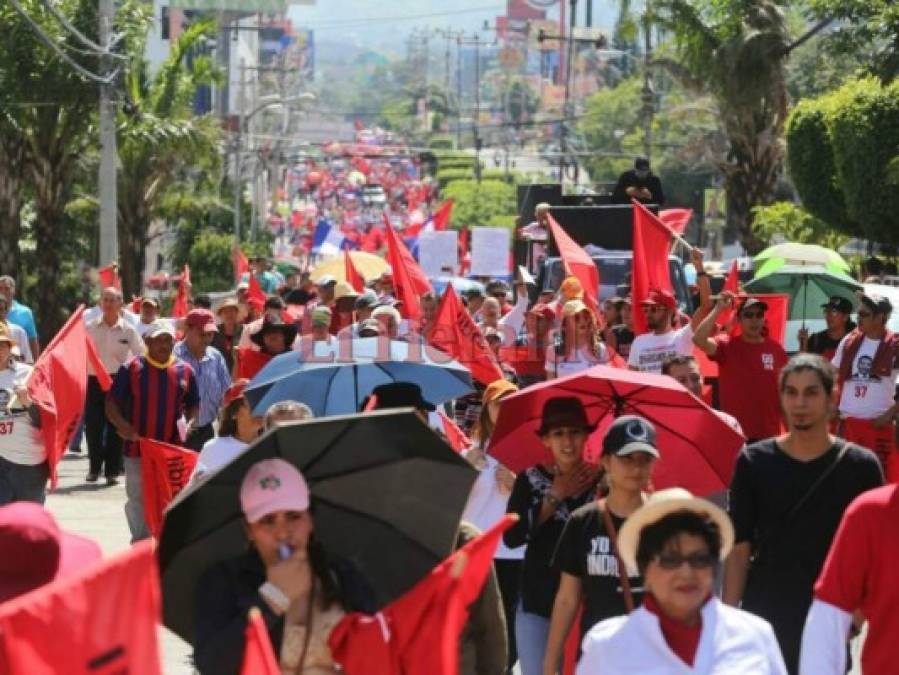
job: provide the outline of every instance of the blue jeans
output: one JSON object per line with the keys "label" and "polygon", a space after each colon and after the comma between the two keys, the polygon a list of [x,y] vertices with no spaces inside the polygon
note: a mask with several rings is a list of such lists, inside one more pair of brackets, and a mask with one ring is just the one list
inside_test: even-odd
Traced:
{"label": "blue jeans", "polygon": [[132,536],[131,543],[149,538],[150,534],[145,520],[141,470],[141,459],[133,457],[124,457],[124,465],[126,484],[126,495],[127,499],[124,509],[128,525]]}
{"label": "blue jeans", "polygon": [[519,604],[515,618],[515,634],[521,675],[543,675],[543,664],[548,638],[550,623],[549,619],[541,615],[525,612]]}
{"label": "blue jeans", "polygon": [[44,504],[46,493],[46,486],[49,476],[49,469],[47,461],[37,465],[16,464],[0,457],[0,506],[17,501],[30,501],[40,504]]}

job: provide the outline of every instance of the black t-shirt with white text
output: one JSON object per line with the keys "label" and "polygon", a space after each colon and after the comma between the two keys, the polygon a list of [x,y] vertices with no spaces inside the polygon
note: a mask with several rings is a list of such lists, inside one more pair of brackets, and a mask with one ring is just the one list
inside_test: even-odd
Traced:
{"label": "black t-shirt with white text", "polygon": [[[605,521],[595,500],[575,510],[566,524],[557,545],[554,557],[554,564],[560,571],[581,579],[584,608],[580,628],[582,636],[599,621],[627,613],[617,557],[610,538],[606,530]],[[635,608],[640,605],[642,598],[642,579],[638,576],[628,578]],[[616,532],[620,531],[624,519],[609,513]]]}

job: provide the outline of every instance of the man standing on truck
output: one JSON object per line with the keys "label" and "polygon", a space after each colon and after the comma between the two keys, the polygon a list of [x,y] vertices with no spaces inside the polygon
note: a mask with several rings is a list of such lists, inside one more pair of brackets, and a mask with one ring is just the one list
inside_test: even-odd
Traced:
{"label": "man standing on truck", "polygon": [[618,204],[631,204],[631,199],[636,199],[644,204],[655,204],[659,206],[664,205],[665,199],[660,178],[652,173],[649,160],[643,156],[635,159],[634,169],[621,173],[613,193],[612,202]]}
{"label": "man standing on truck", "polygon": [[648,332],[633,339],[628,357],[628,365],[630,369],[646,372],[661,373],[663,363],[671,357],[679,355],[691,355],[693,351],[693,338],[694,330],[709,312],[711,307],[711,290],[708,275],[704,270],[703,261],[703,251],[694,247],[691,251],[691,260],[698,272],[697,279],[700,295],[700,304],[689,323],[675,330],[674,325],[677,314],[677,303],[673,294],[667,290],[651,289],[647,297],[640,299],[640,306],[638,310],[645,313]]}

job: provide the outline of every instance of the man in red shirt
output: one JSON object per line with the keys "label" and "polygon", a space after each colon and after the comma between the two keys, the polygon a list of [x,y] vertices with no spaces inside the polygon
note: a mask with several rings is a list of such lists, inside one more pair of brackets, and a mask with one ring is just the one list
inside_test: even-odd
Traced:
{"label": "man in red shirt", "polygon": [[862,672],[867,673],[895,673],[899,659],[899,611],[899,577],[896,573],[896,562],[899,558],[899,486],[893,484],[860,494],[847,508],[814,589],[814,600],[807,617],[802,639],[800,675],[843,675],[846,671],[847,651],[846,647],[854,612],[859,610],[869,625],[861,657]]}
{"label": "man in red shirt", "polygon": [[788,359],[783,347],[764,333],[767,304],[756,298],[746,298],[740,306],[737,315],[740,330],[739,335],[724,334],[712,337],[718,315],[734,303],[734,295],[726,290],[720,296],[712,311],[698,326],[693,337],[694,344],[719,364],[719,395],[722,410],[736,417],[743,429],[748,443],[778,435],[781,430],[781,411],[778,390],[778,379],[780,371]]}

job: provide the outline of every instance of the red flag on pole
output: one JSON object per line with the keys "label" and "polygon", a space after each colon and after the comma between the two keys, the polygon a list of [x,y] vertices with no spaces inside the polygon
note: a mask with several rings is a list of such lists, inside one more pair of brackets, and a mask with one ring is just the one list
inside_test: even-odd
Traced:
{"label": "red flag on pole", "polygon": [[98,272],[101,288],[115,287],[121,291],[121,281],[118,272],[118,266],[115,264],[111,264],[98,270]]}
{"label": "red flag on pole", "polygon": [[426,275],[393,229],[385,213],[384,219],[385,223],[387,246],[387,258],[392,270],[395,297],[403,302],[399,309],[402,318],[411,319],[419,319],[421,315],[419,297],[425,293],[432,292],[432,287]]}
{"label": "red flag on pole", "polygon": [[245,633],[245,644],[244,655],[241,670],[241,675],[281,675],[280,665],[274,654],[273,649],[264,620],[259,609],[255,607],[250,610]]}
{"label": "red flag on pole", "polygon": [[158,571],[152,544],[148,541],[138,543],[120,554],[0,605],[0,673],[42,675],[97,675],[119,673],[134,675],[160,675],[161,669],[157,627],[160,614]]}
{"label": "red flag on pole", "polygon": [[448,416],[442,409],[438,408],[437,414],[441,421],[443,431],[450,446],[457,452],[461,452],[471,447],[472,441],[456,423],[453,419]]}
{"label": "red flag on pole", "polygon": [[447,198],[432,214],[433,227],[435,231],[443,231],[448,229],[454,203],[453,198]]}
{"label": "red flag on pole", "polygon": [[[721,291],[729,291],[736,296],[739,292],[739,274],[737,260],[734,259]],[[729,307],[719,313],[716,322],[718,326],[726,326],[732,321],[735,311],[733,307]]]}
{"label": "red flag on pole", "polygon": [[599,271],[590,255],[568,235],[553,217],[549,215],[549,222],[552,236],[559,250],[566,274],[577,277],[584,291],[584,302],[599,317],[598,291],[600,282]]}
{"label": "red flag on pole", "polygon": [[142,438],[139,441],[141,456],[141,473],[145,516],[151,535],[158,540],[162,529],[164,511],[174,498],[187,484],[197,462],[198,453],[159,441]]}
{"label": "red flag on pole", "polygon": [[468,607],[476,600],[491,570],[493,556],[503,532],[517,520],[516,515],[507,515],[493,527],[466,544],[434,569],[430,575],[374,617],[355,613],[347,615],[332,632],[329,641],[333,656],[347,675],[369,675],[373,673],[427,673],[431,675],[457,675],[459,671],[459,641],[468,616]]}
{"label": "red flag on pole", "polygon": [[186,316],[188,312],[188,288],[190,285],[190,270],[188,265],[185,265],[183,269],[180,282],[172,308],[172,316],[176,318],[181,318]]}
{"label": "red flag on pole", "polygon": [[264,292],[254,274],[250,273],[249,278],[247,296],[247,301],[250,306],[255,306],[257,311],[261,312],[267,299],[267,295]]}
{"label": "red flag on pole", "polygon": [[87,363],[90,359],[104,390],[109,390],[110,380],[91,340],[82,317],[84,308],[82,304],[77,309],[39,357],[27,385],[29,395],[40,410],[41,434],[46,451],[52,487],[57,485],[56,467],[76,430],[83,412],[87,383]]}
{"label": "red flag on pole", "polygon": [[659,220],[663,223],[673,232],[678,235],[683,235],[693,215],[693,209],[678,208],[676,209],[669,209],[660,211],[659,216]]}
{"label": "red flag on pole", "polygon": [[639,306],[652,289],[665,290],[673,293],[673,287],[670,278],[668,258],[673,233],[653,214],[637,201],[633,199],[633,251],[632,292],[634,333],[639,335],[647,331],[646,318]]}
{"label": "red flag on pole", "polygon": [[233,246],[232,255],[235,277],[235,283],[239,284],[242,278],[245,273],[250,274],[250,269],[249,262],[246,256],[238,246]]}
{"label": "red flag on pole", "polygon": [[464,226],[459,232],[459,272],[460,276],[465,276],[470,266],[469,247],[469,230],[468,226]]}
{"label": "red flag on pole", "polygon": [[365,289],[364,280],[356,268],[353,262],[349,251],[344,249],[345,274],[346,280],[353,288],[357,292],[362,293]]}
{"label": "red flag on pole", "polygon": [[503,378],[503,374],[497,363],[496,359],[486,342],[479,328],[465,308],[459,301],[451,284],[448,284],[439,305],[434,322],[426,338],[429,344],[452,356],[470,370],[473,378],[486,385]]}

